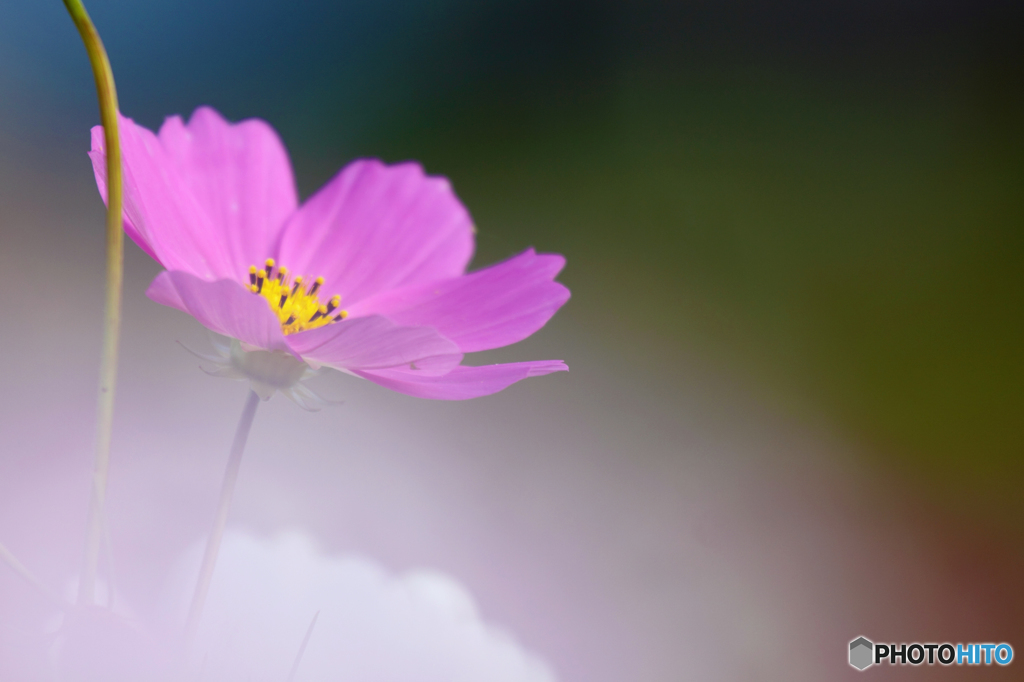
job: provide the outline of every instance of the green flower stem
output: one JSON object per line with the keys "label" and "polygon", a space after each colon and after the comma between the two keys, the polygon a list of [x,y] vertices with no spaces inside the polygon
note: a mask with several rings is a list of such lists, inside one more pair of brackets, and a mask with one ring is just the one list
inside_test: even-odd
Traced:
{"label": "green flower stem", "polygon": [[107,261],[103,343],[97,411],[97,430],[92,492],[88,516],[86,544],[78,597],[79,604],[94,604],[97,569],[104,528],[104,510],[108,475],[121,314],[123,270],[123,237],[122,220],[123,186],[121,156],[118,132],[118,104],[112,70],[103,44],[81,0],[63,0],[83,40],[91,65],[97,89],[101,120],[105,132],[108,202],[106,229],[106,247]]}

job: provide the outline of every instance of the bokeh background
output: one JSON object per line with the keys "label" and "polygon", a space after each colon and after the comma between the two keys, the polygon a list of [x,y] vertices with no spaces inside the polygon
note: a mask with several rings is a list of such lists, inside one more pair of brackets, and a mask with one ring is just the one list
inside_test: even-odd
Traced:
{"label": "bokeh background", "polygon": [[[366,553],[396,570],[426,565],[452,574],[474,593],[483,614],[548,661],[566,682],[847,679],[846,644],[860,634],[876,641],[1008,641],[1024,653],[1024,355],[1024,10],[1009,0],[772,2],[681,0],[408,0],[283,3],[200,0],[159,3],[94,0],[88,6],[111,54],[123,113],[150,127],[207,103],[233,119],[261,117],[275,126],[291,153],[303,197],[353,158],[415,159],[451,180],[479,226],[476,268],[530,247],[567,254],[572,300],[541,333],[483,360],[565,358],[572,372],[524,382],[495,397],[454,404],[421,402],[338,376],[322,384],[346,404],[311,416],[278,397],[260,409],[232,521],[259,534],[304,528],[331,551]],[[83,537],[100,337],[103,211],[85,152],[98,112],[85,53],[60,2],[7,0],[0,9],[0,478],[0,539],[54,586],[74,576]],[[125,327],[111,485],[112,547],[119,587],[140,614],[156,608],[160,572],[205,531],[244,386],[205,377],[175,341],[203,349],[199,324],[142,296],[157,267],[132,245],[128,248]],[[0,570],[0,619],[32,601],[13,577]],[[876,677],[924,679],[929,670],[877,669]],[[1020,662],[984,675],[1011,680]],[[0,646],[0,668],[14,659],[10,643]],[[979,671],[942,670],[952,680]]]}

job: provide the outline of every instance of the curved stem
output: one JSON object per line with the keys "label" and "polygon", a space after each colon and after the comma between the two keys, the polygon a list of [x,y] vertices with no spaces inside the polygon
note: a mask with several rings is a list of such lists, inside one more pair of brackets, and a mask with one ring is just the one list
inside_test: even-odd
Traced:
{"label": "curved stem", "polygon": [[211,582],[231,505],[234,490],[240,468],[242,455],[260,398],[254,391],[250,390],[237,427],[222,484],[220,498],[213,528],[209,537],[185,628],[184,642],[186,652],[197,630]]}
{"label": "curved stem", "polygon": [[94,604],[98,560],[103,536],[104,511],[109,463],[120,326],[123,271],[123,240],[122,217],[123,189],[121,157],[118,133],[118,111],[116,91],[111,67],[100,37],[80,0],[63,0],[83,40],[96,83],[101,119],[105,134],[107,169],[108,207],[106,225],[106,251],[107,261],[104,330],[97,411],[97,430],[92,492],[87,525],[87,534],[83,568],[80,581],[78,600],[80,604]]}

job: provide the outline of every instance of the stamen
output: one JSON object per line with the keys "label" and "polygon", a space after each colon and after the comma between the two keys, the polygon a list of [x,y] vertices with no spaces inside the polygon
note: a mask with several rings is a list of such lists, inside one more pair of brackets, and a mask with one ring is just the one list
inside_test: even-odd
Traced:
{"label": "stamen", "polygon": [[324,305],[316,294],[321,291],[326,279],[317,276],[307,290],[302,286],[311,280],[298,274],[291,279],[289,269],[283,265],[278,267],[273,259],[267,258],[262,269],[250,265],[248,274],[250,279],[246,285],[251,292],[263,296],[279,320],[284,334],[291,334],[319,327],[345,319],[348,315],[347,311],[341,311],[333,315],[338,309],[343,298],[339,295],[334,295]]}
{"label": "stamen", "polygon": [[327,306],[321,305],[317,311],[313,315],[309,320],[309,322],[317,321],[315,320],[326,315],[328,311]]}

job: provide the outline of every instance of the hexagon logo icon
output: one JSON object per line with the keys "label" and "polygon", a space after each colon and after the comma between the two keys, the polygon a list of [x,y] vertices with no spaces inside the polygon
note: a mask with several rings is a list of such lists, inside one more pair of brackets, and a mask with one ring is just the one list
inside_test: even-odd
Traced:
{"label": "hexagon logo icon", "polygon": [[849,664],[859,670],[863,670],[873,664],[873,643],[862,636],[850,642],[849,649]]}

